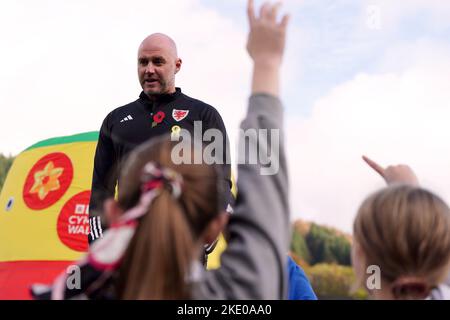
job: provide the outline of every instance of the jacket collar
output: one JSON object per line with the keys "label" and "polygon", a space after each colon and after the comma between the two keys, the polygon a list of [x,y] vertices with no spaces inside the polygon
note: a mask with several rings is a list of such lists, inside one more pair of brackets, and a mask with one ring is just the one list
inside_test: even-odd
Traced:
{"label": "jacket collar", "polygon": [[181,90],[179,87],[175,87],[176,91],[174,93],[168,94],[164,94],[157,97],[157,99],[153,100],[149,99],[149,97],[142,91],[139,96],[139,98],[144,104],[152,107],[155,101],[157,106],[158,105],[162,103],[168,103],[173,101],[177,98],[182,94]]}

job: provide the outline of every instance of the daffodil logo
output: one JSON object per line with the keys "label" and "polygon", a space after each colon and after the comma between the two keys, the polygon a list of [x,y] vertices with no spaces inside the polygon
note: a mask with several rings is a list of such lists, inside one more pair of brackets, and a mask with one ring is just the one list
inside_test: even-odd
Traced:
{"label": "daffodil logo", "polygon": [[58,178],[60,177],[64,170],[63,168],[55,168],[53,162],[50,160],[42,171],[37,171],[34,175],[34,184],[29,193],[37,193],[39,200],[44,200],[47,195],[48,195],[50,191],[55,191],[60,189],[60,184]]}
{"label": "daffodil logo", "polygon": [[63,153],[51,153],[38,160],[29,172],[23,189],[23,196],[25,204],[31,209],[40,210],[47,208],[57,202],[62,197],[69,187],[73,177],[73,167],[69,158]]}

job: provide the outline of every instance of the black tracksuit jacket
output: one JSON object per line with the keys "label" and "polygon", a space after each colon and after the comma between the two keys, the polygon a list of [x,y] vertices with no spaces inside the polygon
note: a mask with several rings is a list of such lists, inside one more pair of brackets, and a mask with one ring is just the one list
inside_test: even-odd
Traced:
{"label": "black tracksuit jacket", "polygon": [[[194,132],[194,121],[202,121],[202,134],[208,129],[214,128],[220,130],[224,138],[224,165],[222,165],[225,179],[224,183],[226,191],[224,209],[233,203],[233,198],[231,194],[231,170],[229,155],[228,139],[222,118],[215,108],[199,100],[190,97],[182,93],[180,88],[176,88],[176,93],[161,96],[155,101],[150,100],[143,91],[137,100],[114,110],[107,115],[102,124],[95,155],[90,204],[90,231],[89,242],[101,237],[106,226],[106,222],[102,212],[104,200],[115,195],[116,182],[120,186],[118,179],[121,167],[129,153],[136,147],[154,137],[172,133],[174,126]],[[160,111],[166,115],[160,124],[154,125],[153,116]]]}

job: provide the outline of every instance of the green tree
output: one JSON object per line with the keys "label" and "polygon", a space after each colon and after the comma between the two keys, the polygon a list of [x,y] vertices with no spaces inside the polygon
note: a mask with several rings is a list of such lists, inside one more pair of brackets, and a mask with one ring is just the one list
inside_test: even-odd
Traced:
{"label": "green tree", "polygon": [[350,255],[351,243],[344,236],[336,234],[335,231],[328,228],[322,227],[316,224],[312,224],[310,229],[305,239],[311,256],[310,263],[313,265],[319,263],[336,263],[342,265],[350,265]]}
{"label": "green tree", "polygon": [[2,188],[6,178],[8,172],[14,160],[14,157],[10,156],[5,156],[2,154],[0,154],[0,192]]}
{"label": "green tree", "polygon": [[367,292],[362,288],[358,288],[354,272],[350,266],[342,266],[334,264],[325,264],[321,263],[306,269],[305,270],[313,288],[319,299],[367,299]]}
{"label": "green tree", "polygon": [[311,259],[309,250],[306,243],[304,238],[300,233],[298,230],[294,229],[292,234],[291,245],[290,243],[291,251],[294,253],[300,258],[309,264]]}
{"label": "green tree", "polygon": [[333,241],[331,246],[331,250],[333,253],[335,257],[338,264],[343,265],[351,265],[351,245],[348,240],[341,236],[336,236]]}

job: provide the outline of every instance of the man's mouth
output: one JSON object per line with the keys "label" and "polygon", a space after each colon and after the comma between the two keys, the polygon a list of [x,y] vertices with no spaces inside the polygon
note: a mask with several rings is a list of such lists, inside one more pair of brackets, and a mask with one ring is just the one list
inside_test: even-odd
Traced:
{"label": "man's mouth", "polygon": [[153,84],[158,82],[158,80],[156,79],[146,79],[143,81],[147,84]]}

